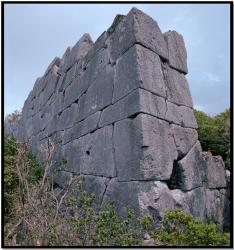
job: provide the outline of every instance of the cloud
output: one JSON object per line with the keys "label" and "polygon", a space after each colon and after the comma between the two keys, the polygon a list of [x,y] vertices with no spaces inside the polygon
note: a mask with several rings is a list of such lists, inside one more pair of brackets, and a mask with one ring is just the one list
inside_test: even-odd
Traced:
{"label": "cloud", "polygon": [[201,105],[194,105],[194,109],[205,112],[206,114],[206,110],[205,106]]}
{"label": "cloud", "polygon": [[208,72],[209,73],[205,73],[206,77],[207,77],[208,81],[213,82],[218,82],[216,83],[220,82],[221,82],[221,81],[220,77],[212,73]]}

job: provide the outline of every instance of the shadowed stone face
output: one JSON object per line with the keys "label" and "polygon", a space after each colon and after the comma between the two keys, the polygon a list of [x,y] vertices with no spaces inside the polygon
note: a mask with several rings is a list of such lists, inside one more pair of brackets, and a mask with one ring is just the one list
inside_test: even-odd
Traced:
{"label": "shadowed stone face", "polygon": [[57,57],[50,63],[43,76],[38,78],[24,105],[22,113],[15,121],[7,120],[4,125],[5,133],[29,142],[38,159],[43,163],[43,156],[39,149],[48,144],[48,138],[54,142],[54,151],[51,158],[53,162],[58,161],[63,155],[68,160],[63,170],[56,173],[54,180],[60,187],[65,188],[67,180],[76,172],[85,177],[85,190],[96,195],[95,205],[102,206],[105,202],[114,201],[119,214],[124,215],[126,206],[131,206],[137,214],[150,214],[160,223],[166,211],[179,207],[197,217],[215,220],[221,229],[223,223],[228,225],[230,213],[229,209],[230,181],[226,175],[221,157],[202,152],[196,129],[197,123],[193,113],[191,95],[186,77],[187,71],[187,54],[182,36],[173,30],[162,34],[157,22],[140,10],[133,8],[126,16],[118,15],[109,29],[101,34],[94,44],[87,33],[72,47],[68,48],[61,59]]}

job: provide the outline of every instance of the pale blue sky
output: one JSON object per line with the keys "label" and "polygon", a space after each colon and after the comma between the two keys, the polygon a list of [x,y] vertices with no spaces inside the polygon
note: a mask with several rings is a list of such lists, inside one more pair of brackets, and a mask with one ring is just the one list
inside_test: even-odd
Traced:
{"label": "pale blue sky", "polygon": [[230,106],[230,18],[229,4],[11,4],[5,6],[5,11],[4,42],[5,46],[4,51],[5,58],[4,65],[4,78],[5,114],[21,109],[26,99],[34,84],[37,77],[43,75],[48,65],[56,55],[61,57],[68,46],[73,46],[84,33],[89,33],[94,42],[100,34],[110,26],[114,18],[118,14],[127,14],[130,9],[134,6],[140,9],[155,19],[163,32],[170,30],[175,30],[183,35],[188,53],[188,64],[189,74],[187,75],[193,99],[194,106],[212,115],[216,114],[223,111]]}

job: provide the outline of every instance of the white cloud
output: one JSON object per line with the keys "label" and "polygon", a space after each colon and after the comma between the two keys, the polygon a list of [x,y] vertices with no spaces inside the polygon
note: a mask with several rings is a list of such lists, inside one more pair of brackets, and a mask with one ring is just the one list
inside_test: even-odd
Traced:
{"label": "white cloud", "polygon": [[202,105],[194,105],[194,109],[205,112],[206,114],[206,110],[204,106]]}
{"label": "white cloud", "polygon": [[208,72],[209,73],[205,73],[207,78],[208,78],[208,81],[213,82],[221,82],[221,79],[219,78],[220,77],[212,73]]}

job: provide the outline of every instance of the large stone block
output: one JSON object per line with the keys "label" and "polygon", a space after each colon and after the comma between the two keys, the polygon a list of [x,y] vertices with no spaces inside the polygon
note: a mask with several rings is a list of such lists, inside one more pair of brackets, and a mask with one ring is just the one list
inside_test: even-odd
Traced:
{"label": "large stone block", "polygon": [[58,113],[62,112],[63,108],[63,104],[64,96],[62,92],[58,93],[57,93],[56,97],[53,103],[51,103],[52,114],[55,115],[60,114]]}
{"label": "large stone block", "polygon": [[212,156],[212,154],[208,152],[203,152],[202,155],[206,163],[206,169],[205,167],[206,173],[206,177],[207,187],[210,188],[224,188],[227,186],[225,172],[225,168],[224,163],[221,156]]}
{"label": "large stone block", "polygon": [[114,87],[113,103],[125,96],[135,89],[139,87],[143,88],[164,97],[166,97],[165,85],[161,66],[161,62],[159,56],[153,52],[143,47],[138,44],[136,44],[127,51],[118,61],[116,66],[115,89]]}
{"label": "large stone block", "polygon": [[196,130],[194,129],[188,128],[184,128],[180,126],[173,124],[171,124],[170,127],[171,127],[171,131],[174,137],[175,143],[178,153],[178,155],[180,158],[186,155],[195,143],[197,142],[198,138],[198,134]]}
{"label": "large stone block", "polygon": [[59,114],[58,121],[58,130],[62,130],[66,128],[72,127],[74,125],[75,113],[77,104],[75,103],[70,106],[70,107],[65,109],[61,114],[60,116]]}
{"label": "large stone block", "polygon": [[81,189],[89,194],[94,194],[95,196],[94,205],[97,207],[95,208],[100,208],[99,206],[101,205],[106,188],[110,180],[111,179],[103,177],[88,175],[81,175],[81,177],[84,177],[84,181]]}
{"label": "large stone block", "polygon": [[[109,57],[108,53],[106,49],[100,49],[88,63],[88,64],[84,66],[82,72],[76,74],[75,79],[71,82],[69,86],[68,85],[64,86],[65,90],[64,104],[64,108],[65,108],[80,98],[89,88],[91,84],[96,86],[93,88],[99,88],[99,95],[102,90],[106,88],[102,86],[105,84],[107,85],[106,91],[108,91],[107,96],[112,95],[112,90],[114,82],[114,69],[108,65],[109,61]],[[83,96],[81,101],[85,101]],[[89,92],[93,92],[92,88]],[[101,100],[100,101],[100,105],[102,105]]]}
{"label": "large stone block", "polygon": [[[224,217],[225,207],[225,202],[227,202],[227,198],[218,191],[220,190],[214,190],[206,189],[206,218],[210,221],[211,221],[215,222],[220,230],[222,230],[222,224],[223,226],[225,215]],[[229,220],[230,222],[230,217]]]}
{"label": "large stone block", "polygon": [[170,185],[174,188],[178,188],[184,191],[188,191],[202,186],[205,179],[205,163],[202,157],[201,148],[200,144],[197,140],[197,142],[191,149],[186,156],[179,161],[175,164],[174,165],[173,172],[170,181]]}
{"label": "large stone block", "polygon": [[65,78],[64,85],[64,89],[73,81],[76,75],[77,65],[77,63],[74,63],[72,67],[69,69],[65,75],[66,76]]}
{"label": "large stone block", "polygon": [[136,43],[139,43],[146,47],[150,49],[165,59],[169,58],[168,57],[168,53],[166,43],[159,27],[156,21],[155,21],[150,17],[141,11],[133,7],[128,14],[119,22],[114,31],[111,35],[109,39],[107,39],[107,43],[109,43],[110,51],[113,60],[115,61],[119,56],[125,52]]}
{"label": "large stone block", "polygon": [[71,128],[66,130],[63,140],[63,144],[65,144],[70,141],[78,138],[88,133],[92,132],[97,129],[98,124],[100,117],[101,112],[99,111],[88,117],[84,120],[76,124]]}
{"label": "large stone block", "polygon": [[60,65],[61,61],[62,60],[58,57],[55,57],[49,65],[46,70],[44,75],[46,75],[51,72],[56,73],[55,70],[56,69],[58,69]]}
{"label": "large stone block", "polygon": [[70,68],[71,68],[74,63],[79,59],[80,59],[85,56],[88,52],[93,46],[93,42],[89,34],[84,34],[76,44],[71,48],[69,47],[66,51],[62,58],[61,63],[61,69],[62,71],[66,71]]}
{"label": "large stone block", "polygon": [[169,122],[177,124],[183,127],[193,128],[197,128],[197,123],[192,109],[188,107],[184,106],[179,106],[175,104],[168,101],[166,101],[167,109],[165,116],[165,120],[169,121]]}
{"label": "large stone block", "polygon": [[104,110],[103,111],[101,117],[99,126],[104,126],[112,123],[126,118],[131,117],[139,113],[146,113],[164,119],[166,111],[166,103],[164,98],[154,95],[146,90],[140,89],[136,89],[131,93],[127,96],[115,103],[115,104],[111,105]]}
{"label": "large stone block", "polygon": [[175,31],[169,31],[165,33],[164,32],[164,37],[167,44],[168,51],[169,61],[170,66],[186,74],[188,73],[187,64],[187,54],[184,42],[182,35],[179,34]]}
{"label": "large stone block", "polygon": [[183,105],[188,107],[192,107],[193,106],[191,94],[190,92],[188,83],[185,76],[177,71],[171,68],[166,65],[163,65],[163,69],[166,80],[165,81],[167,92],[167,97],[168,101],[172,102],[179,105]]}
{"label": "large stone block", "polygon": [[64,166],[63,168],[67,171],[75,173],[80,173],[81,165],[82,147],[82,141],[81,139],[79,140],[75,140],[68,143],[62,146],[62,156],[66,158],[67,162]]}
{"label": "large stone block", "polygon": [[158,181],[140,181],[120,182],[115,178],[109,182],[103,201],[103,204],[110,202],[114,202],[116,208],[119,214],[123,217],[126,213],[126,207],[130,207],[135,210],[136,215],[151,214],[156,221],[157,222],[161,221],[166,211],[174,209],[177,207],[181,207],[189,212],[189,208],[186,203],[186,197],[185,193],[180,190],[169,190],[166,184],[162,182]]}
{"label": "large stone block", "polygon": [[77,140],[82,140],[81,159],[81,166],[80,164],[82,174],[94,175],[106,177],[112,177],[116,176],[115,166],[114,159],[114,153],[112,136],[113,132],[113,126],[107,126],[97,130],[95,132],[82,137]]}
{"label": "large stone block", "polygon": [[114,68],[110,66],[104,69],[97,77],[89,88],[86,94],[82,96],[78,103],[78,111],[79,115],[78,117],[78,121],[85,119],[85,118],[99,110],[100,110],[107,106],[111,104],[112,98],[113,89],[114,77]]}
{"label": "large stone block", "polygon": [[144,114],[139,114],[135,119],[126,119],[115,123],[114,135],[115,158],[118,180],[122,181],[139,180],[169,180],[172,172],[173,162],[177,157],[177,152],[173,137],[170,132],[169,124],[165,121],[160,120],[154,117]]}

